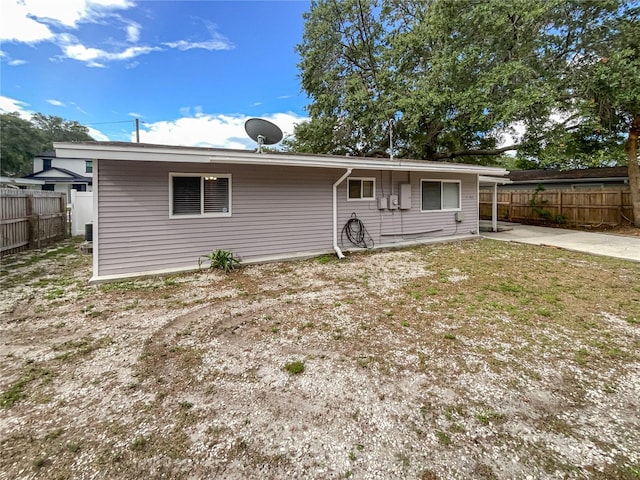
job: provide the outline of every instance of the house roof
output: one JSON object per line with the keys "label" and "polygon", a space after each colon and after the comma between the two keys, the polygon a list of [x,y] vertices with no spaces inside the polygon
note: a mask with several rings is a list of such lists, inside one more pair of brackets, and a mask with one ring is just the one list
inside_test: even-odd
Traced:
{"label": "house roof", "polygon": [[348,157],[329,155],[280,152],[257,153],[253,151],[198,147],[173,146],[122,142],[55,142],[57,156],[68,158],[85,158],[130,161],[151,161],[189,163],[216,163],[279,166],[297,166],[301,167],[378,170],[448,172],[469,173],[496,176],[503,176],[508,173],[506,169],[457,163],[396,159],[384,159],[365,157]]}
{"label": "house roof", "polygon": [[46,151],[42,153],[35,155],[36,158],[40,158],[47,157],[56,158],[56,154],[55,150],[49,150],[51,151]]}
{"label": "house roof", "polygon": [[66,169],[58,167],[52,167],[52,168],[33,173],[24,177],[26,179],[35,179],[50,183],[85,183],[92,184],[92,178],[83,176]]}
{"label": "house roof", "polygon": [[509,179],[514,183],[553,183],[596,181],[610,180],[617,181],[625,181],[628,177],[628,171],[626,166],[620,167],[609,167],[582,169],[564,170],[541,169],[531,170],[512,170],[509,174]]}
{"label": "house roof", "polygon": [[12,177],[0,176],[0,184],[13,185],[20,186],[39,185],[43,185],[46,183],[42,180],[36,179],[19,178]]}

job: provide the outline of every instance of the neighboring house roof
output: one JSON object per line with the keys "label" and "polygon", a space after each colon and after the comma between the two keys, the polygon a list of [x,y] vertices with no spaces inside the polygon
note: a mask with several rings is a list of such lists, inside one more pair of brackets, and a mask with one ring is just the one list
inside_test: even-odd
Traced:
{"label": "neighboring house roof", "polygon": [[509,179],[514,183],[571,183],[582,182],[605,181],[613,181],[620,182],[628,179],[628,171],[626,166],[620,167],[609,167],[582,169],[564,170],[539,169],[535,170],[514,170],[509,173]]}
{"label": "neighboring house roof", "polygon": [[152,161],[156,162],[248,164],[254,165],[352,169],[465,173],[494,176],[503,176],[507,174],[506,169],[457,163],[397,159],[393,160],[367,157],[351,157],[330,155],[277,152],[257,153],[253,151],[198,147],[172,146],[123,142],[77,142],[71,143],[55,142],[54,146],[59,157],[133,161]]}
{"label": "neighboring house roof", "polygon": [[43,180],[35,179],[18,178],[12,177],[0,176],[0,184],[3,185],[24,186],[37,185],[44,185],[45,183]]}
{"label": "neighboring house roof", "polygon": [[40,158],[47,157],[56,158],[56,154],[55,150],[50,150],[52,151],[48,151],[35,155],[36,158]]}
{"label": "neighboring house roof", "polygon": [[76,173],[66,169],[58,167],[52,167],[52,168],[31,174],[24,177],[26,179],[34,179],[41,180],[48,183],[85,183],[92,184],[92,178],[80,175]]}

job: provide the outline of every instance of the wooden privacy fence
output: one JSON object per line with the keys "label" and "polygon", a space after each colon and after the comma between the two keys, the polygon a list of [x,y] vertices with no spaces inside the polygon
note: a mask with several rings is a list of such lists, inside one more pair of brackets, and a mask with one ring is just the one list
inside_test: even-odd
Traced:
{"label": "wooden privacy fence", "polygon": [[66,194],[54,192],[29,190],[0,189],[0,220],[2,240],[0,251],[1,256],[32,248],[37,248],[67,236],[67,211]]}
{"label": "wooden privacy fence", "polygon": [[[574,190],[565,189],[543,190],[498,190],[497,196],[498,204],[498,219],[516,222],[545,223],[556,223],[577,226],[598,226],[602,225],[613,226],[627,224],[633,219],[629,186],[617,188],[613,187],[604,189]],[[492,190],[480,190],[480,217],[484,219],[491,219]]]}

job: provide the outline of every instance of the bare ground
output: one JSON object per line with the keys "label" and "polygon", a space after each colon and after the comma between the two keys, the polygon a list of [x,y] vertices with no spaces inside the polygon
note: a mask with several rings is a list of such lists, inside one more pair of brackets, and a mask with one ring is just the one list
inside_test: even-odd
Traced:
{"label": "bare ground", "polygon": [[73,243],[3,259],[0,336],[0,478],[226,478],[611,479],[640,479],[640,264],[550,249],[483,240],[356,255],[339,262],[327,257],[305,261],[249,266],[227,275],[212,271],[177,276],[89,286],[90,257],[78,254]]}

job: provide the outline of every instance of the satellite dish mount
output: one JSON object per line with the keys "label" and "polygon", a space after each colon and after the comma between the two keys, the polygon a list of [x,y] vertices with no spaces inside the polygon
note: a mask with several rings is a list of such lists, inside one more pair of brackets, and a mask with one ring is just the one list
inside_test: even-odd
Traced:
{"label": "satellite dish mount", "polygon": [[272,145],[281,141],[283,137],[283,134],[280,128],[276,125],[266,120],[258,118],[250,118],[245,123],[245,130],[249,136],[251,138],[258,143],[257,153],[263,153],[262,150],[263,145]]}

